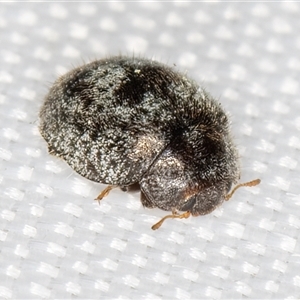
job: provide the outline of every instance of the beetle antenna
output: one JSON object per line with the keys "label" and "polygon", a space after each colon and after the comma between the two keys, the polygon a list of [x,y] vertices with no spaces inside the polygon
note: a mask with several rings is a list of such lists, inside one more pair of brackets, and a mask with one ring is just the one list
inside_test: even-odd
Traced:
{"label": "beetle antenna", "polygon": [[230,193],[225,196],[225,200],[228,201],[232,196],[238,188],[243,187],[252,187],[258,185],[261,181],[260,179],[256,179],[249,182],[243,183],[241,183],[239,184],[234,187]]}

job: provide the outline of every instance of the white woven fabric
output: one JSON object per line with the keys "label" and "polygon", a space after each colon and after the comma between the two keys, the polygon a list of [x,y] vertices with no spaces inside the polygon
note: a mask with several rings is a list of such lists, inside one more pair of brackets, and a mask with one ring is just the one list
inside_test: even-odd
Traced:
{"label": "white woven fabric", "polygon": [[[269,3],[249,2],[238,3],[152,2],[61,3],[57,2],[31,3],[19,2],[0,4],[0,244],[0,298],[11,299],[56,298],[100,299],[104,298],[133,299],[259,299],[300,298],[300,163],[300,57],[300,4],[296,2]],[[130,193],[115,190],[99,204],[93,200],[104,187],[79,176],[63,161],[48,154],[46,144],[38,132],[38,112],[48,88],[55,79],[73,67],[96,58],[101,58],[119,53],[153,58],[186,71],[194,79],[205,86],[223,105],[232,116],[232,128],[240,149],[243,182],[261,177],[262,183],[258,187],[240,189],[230,200],[211,214],[201,217],[184,220],[168,220],[158,231],[152,231],[150,227],[166,213],[162,211],[145,209],[140,204],[138,192]]]}

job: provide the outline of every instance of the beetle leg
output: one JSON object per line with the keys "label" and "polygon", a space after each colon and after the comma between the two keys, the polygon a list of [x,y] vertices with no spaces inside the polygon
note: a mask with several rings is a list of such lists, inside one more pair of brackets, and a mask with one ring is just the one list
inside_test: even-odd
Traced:
{"label": "beetle leg", "polygon": [[152,228],[154,230],[158,229],[166,219],[171,218],[178,218],[180,219],[187,218],[191,215],[190,211],[187,211],[181,214],[176,213],[178,212],[172,211],[172,214],[170,215],[168,215],[164,217],[158,222],[153,225]]}
{"label": "beetle leg", "polygon": [[234,187],[230,193],[225,196],[225,200],[228,201],[232,196],[238,188],[245,186],[246,187],[250,187],[258,185],[261,181],[260,179],[256,179],[254,180],[253,180],[249,182],[239,184]]}
{"label": "beetle leg", "polygon": [[100,200],[101,200],[109,194],[109,193],[112,189],[118,187],[114,185],[110,185],[106,187],[95,199],[95,200],[99,201],[100,204]]}

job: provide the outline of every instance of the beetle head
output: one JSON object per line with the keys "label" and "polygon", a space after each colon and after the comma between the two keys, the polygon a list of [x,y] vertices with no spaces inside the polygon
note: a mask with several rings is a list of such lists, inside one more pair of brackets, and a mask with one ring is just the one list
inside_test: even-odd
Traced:
{"label": "beetle head", "polygon": [[201,215],[209,213],[223,202],[233,183],[237,182],[239,175],[239,170],[237,160],[237,155],[234,146],[230,145],[230,141],[203,139],[202,137],[202,143],[192,144],[185,139],[177,139],[177,141],[167,147],[153,163],[143,177],[140,182],[142,192],[147,199],[145,201],[145,206],[156,207],[168,211],[189,211],[194,215]]}

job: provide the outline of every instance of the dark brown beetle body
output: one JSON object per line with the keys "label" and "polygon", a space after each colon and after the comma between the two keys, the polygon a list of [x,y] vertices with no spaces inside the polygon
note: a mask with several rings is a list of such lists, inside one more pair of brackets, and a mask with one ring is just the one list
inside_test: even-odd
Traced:
{"label": "dark brown beetle body", "polygon": [[47,95],[40,113],[40,132],[47,142],[51,153],[63,158],[78,173],[91,180],[111,185],[124,187],[139,183],[141,190],[141,201],[145,207],[156,207],[168,211],[187,211],[194,215],[202,215],[210,212],[224,201],[233,184],[237,182],[240,175],[237,151],[230,134],[228,118],[221,105],[205,91],[184,75],[160,63],[151,60],[123,57],[114,57],[93,62],[73,70],[57,80]]}

